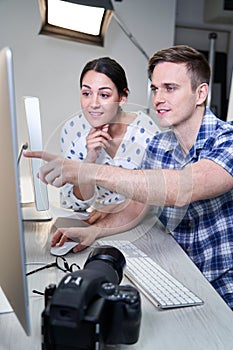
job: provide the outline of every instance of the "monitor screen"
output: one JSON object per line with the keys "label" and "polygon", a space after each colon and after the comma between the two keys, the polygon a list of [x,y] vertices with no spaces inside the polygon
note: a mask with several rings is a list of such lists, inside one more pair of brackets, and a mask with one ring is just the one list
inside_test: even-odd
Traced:
{"label": "monitor screen", "polygon": [[1,239],[0,250],[0,285],[12,308],[25,331],[29,336],[30,332],[29,304],[25,262],[26,262],[24,237],[20,199],[20,192],[19,177],[17,163],[18,148],[17,137],[16,112],[14,90],[13,61],[12,52],[10,48],[3,48],[0,52],[0,121],[1,125],[0,132],[0,157],[1,161],[0,182],[0,194],[1,198],[0,205],[0,235]]}
{"label": "monitor screen", "polygon": [[[34,194],[35,206],[23,206],[22,208],[23,220],[28,221],[44,221],[51,220],[52,217],[49,211],[49,204],[47,186],[42,182],[38,179],[37,174],[42,163],[41,159],[27,159],[31,164],[31,171],[33,186]],[[26,120],[28,139],[28,145],[30,150],[39,150],[44,149],[43,145],[42,134],[41,120],[39,100],[37,97],[31,96],[24,96],[23,98],[24,112]]]}

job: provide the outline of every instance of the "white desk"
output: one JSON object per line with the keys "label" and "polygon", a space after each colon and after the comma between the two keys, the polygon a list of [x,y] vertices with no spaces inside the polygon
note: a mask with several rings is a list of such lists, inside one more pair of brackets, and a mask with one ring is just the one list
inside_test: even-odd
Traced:
{"label": "white desk", "polygon": [[[137,228],[127,233],[119,235],[121,239],[136,238],[136,244],[150,255],[160,264],[204,300],[204,305],[188,308],[159,311],[142,295],[142,318],[139,342],[130,346],[122,345],[120,349],[161,350],[233,350],[233,313],[206,280],[170,235],[164,232],[160,225],[156,225],[145,234],[150,225],[142,224]],[[42,291],[50,283],[58,283],[65,274],[54,267],[28,276],[32,330],[32,336],[27,338],[13,313],[0,316],[0,350],[41,350],[41,313],[44,308],[44,298],[33,294],[31,290],[36,289]],[[50,262],[55,259],[49,254],[50,232],[54,230],[52,221],[45,223],[25,223],[25,230],[27,262]],[[78,254],[69,253],[66,257],[69,262],[76,262],[82,267],[91,248],[89,248]],[[124,277],[122,284],[130,283]],[[37,266],[29,266],[28,270],[35,268]]]}

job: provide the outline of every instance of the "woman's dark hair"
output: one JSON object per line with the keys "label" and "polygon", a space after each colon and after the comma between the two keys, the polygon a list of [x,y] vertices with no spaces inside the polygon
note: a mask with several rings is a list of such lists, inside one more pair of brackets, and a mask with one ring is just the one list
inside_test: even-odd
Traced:
{"label": "woman's dark hair", "polygon": [[121,65],[115,61],[115,60],[108,57],[100,57],[102,58],[95,59],[87,63],[84,67],[80,76],[80,88],[82,87],[82,83],[84,76],[88,71],[93,70],[99,73],[102,73],[109,77],[115,85],[117,87],[118,93],[121,97],[123,95],[127,97],[129,92],[128,85],[125,72]]}
{"label": "woman's dark hair", "polygon": [[205,83],[209,84],[210,76],[211,73],[209,64],[203,54],[191,47],[184,45],[177,45],[167,49],[164,49],[155,53],[149,61],[148,72],[150,80],[151,79],[153,71],[156,65],[163,62],[181,63],[185,64],[191,80],[191,86],[194,91],[201,83]]}

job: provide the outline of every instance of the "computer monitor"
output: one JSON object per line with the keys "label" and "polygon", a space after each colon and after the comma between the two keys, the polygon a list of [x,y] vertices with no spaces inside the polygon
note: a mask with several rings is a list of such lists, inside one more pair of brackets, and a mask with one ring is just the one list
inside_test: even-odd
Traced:
{"label": "computer monitor", "polygon": [[0,204],[0,237],[1,241],[0,248],[0,285],[12,308],[26,333],[30,335],[30,327],[29,304],[25,262],[26,262],[24,237],[21,208],[19,176],[17,162],[18,149],[17,136],[16,114],[14,90],[13,61],[12,52],[10,48],[3,48],[0,52],[0,153],[1,165],[0,178],[0,195],[1,199]]}
{"label": "computer monitor", "polygon": [[[49,211],[49,204],[47,186],[42,182],[38,179],[37,174],[41,165],[42,161],[39,159],[26,159],[30,162],[31,168],[32,183],[34,192],[34,197],[35,205],[31,206],[22,206],[23,220],[28,221],[47,221],[53,219]],[[38,97],[30,96],[24,96],[23,99],[24,112],[26,120],[28,139],[28,145],[31,150],[37,150],[44,149],[43,144],[40,109],[39,101]]]}

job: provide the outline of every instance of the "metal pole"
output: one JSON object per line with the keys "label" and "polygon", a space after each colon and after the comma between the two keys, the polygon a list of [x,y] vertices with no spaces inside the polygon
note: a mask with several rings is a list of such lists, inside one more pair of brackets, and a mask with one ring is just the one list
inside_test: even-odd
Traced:
{"label": "metal pole", "polygon": [[[120,18],[116,13],[117,12],[113,11],[113,16],[122,30],[131,41],[139,50],[139,51],[143,54],[147,61],[149,61],[149,57],[133,35],[127,28],[126,26]],[[149,114],[150,110],[150,105],[151,91],[150,87],[151,83],[148,77],[148,81],[147,98],[147,102],[148,104],[146,109],[146,113]]]}
{"label": "metal pole", "polygon": [[218,35],[214,32],[213,32],[209,34],[210,43],[209,56],[209,64],[211,68],[211,73],[209,85],[209,91],[207,99],[207,107],[211,108],[212,91],[213,87],[214,70],[215,58],[215,44],[217,36]]}
{"label": "metal pole", "polygon": [[114,10],[113,15],[113,16],[122,30],[127,36],[131,41],[140,51],[145,57],[148,61],[149,60],[149,56],[147,54],[141,46],[137,41],[135,37],[133,35],[127,28],[126,26],[120,18],[119,15],[118,16]]}

